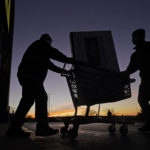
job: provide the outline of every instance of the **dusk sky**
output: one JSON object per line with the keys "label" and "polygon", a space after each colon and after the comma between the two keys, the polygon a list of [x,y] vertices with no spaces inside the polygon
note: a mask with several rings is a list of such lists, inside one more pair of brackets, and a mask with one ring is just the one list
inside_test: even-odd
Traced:
{"label": "dusk sky", "polygon": [[[100,31],[111,30],[118,59],[120,70],[123,71],[127,66],[130,60],[130,56],[133,52],[133,48],[134,46],[131,41],[131,34],[135,29],[142,28],[146,29],[146,40],[150,41],[150,21],[149,17],[150,13],[150,0],[16,0],[15,9],[15,17],[14,38],[13,51],[12,66],[11,75],[10,98],[10,103],[9,103],[11,107],[17,107],[21,97],[21,87],[18,82],[16,74],[17,72],[18,66],[26,49],[33,41],[38,39],[44,33],[48,33],[52,36],[53,40],[53,44],[52,45],[68,56],[71,56],[71,52],[69,34],[70,32],[81,31]],[[72,101],[66,80],[58,74],[49,71],[49,72],[45,81],[45,88],[47,93],[51,94],[51,101],[52,111],[56,111],[67,110],[73,109]],[[106,109],[114,109],[115,113],[126,114],[136,114],[139,109],[139,106],[137,102],[138,87],[140,80],[137,72],[130,77],[137,79],[136,82],[132,84],[132,97],[126,100],[109,104],[101,104],[101,114],[106,113]],[[54,63],[62,67],[63,65],[62,63],[58,63],[54,61]],[[97,104],[92,108],[97,110]],[[31,110],[31,112],[34,112],[34,106]]]}

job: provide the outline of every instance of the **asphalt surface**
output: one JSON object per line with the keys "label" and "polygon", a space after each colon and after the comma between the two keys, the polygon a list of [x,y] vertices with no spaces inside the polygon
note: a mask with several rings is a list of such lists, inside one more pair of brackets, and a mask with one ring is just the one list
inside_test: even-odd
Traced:
{"label": "asphalt surface", "polygon": [[[102,123],[91,123],[93,124],[89,124],[81,125],[78,132],[78,136],[75,141],[71,141],[68,137],[62,137],[60,133],[56,135],[44,137],[47,141],[55,141],[55,143],[58,143],[63,146],[67,146],[67,148],[75,149],[80,150],[100,150],[98,149],[105,150],[109,150],[113,149],[118,150],[150,150],[150,132],[141,132],[137,131],[138,126],[139,127],[143,125],[140,124],[128,125],[128,134],[124,136],[120,133],[119,129],[121,125],[116,125],[116,130],[115,134],[111,134],[108,130],[108,128],[110,124]],[[35,132],[35,128],[36,124],[34,123],[25,123],[25,127]],[[50,123],[51,127],[60,129],[63,125],[63,123]],[[48,146],[45,142],[45,147],[49,147]]]}
{"label": "asphalt surface", "polygon": [[[6,136],[6,132],[9,126],[9,124],[7,123],[0,123],[0,150],[72,150],[73,148],[64,144],[62,144],[58,142],[55,140],[45,137],[38,137],[34,135],[34,132],[31,132],[31,136],[27,138],[19,137],[10,137]],[[27,132],[32,131],[25,128],[23,129],[27,131]],[[28,125],[31,126],[32,126],[32,124]]]}

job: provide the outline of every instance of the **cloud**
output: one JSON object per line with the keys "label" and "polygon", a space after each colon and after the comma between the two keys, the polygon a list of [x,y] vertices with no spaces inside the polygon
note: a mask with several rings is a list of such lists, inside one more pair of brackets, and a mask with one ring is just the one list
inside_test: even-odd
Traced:
{"label": "cloud", "polygon": [[72,110],[74,107],[72,101],[68,101],[59,105],[54,108],[53,109],[54,113],[55,112],[66,110]]}
{"label": "cloud", "polygon": [[[73,116],[75,111],[74,109],[66,109],[68,110],[64,110],[52,112],[49,114],[47,115],[52,117],[59,116]],[[78,108],[78,112],[79,114],[86,109],[84,108]]]}

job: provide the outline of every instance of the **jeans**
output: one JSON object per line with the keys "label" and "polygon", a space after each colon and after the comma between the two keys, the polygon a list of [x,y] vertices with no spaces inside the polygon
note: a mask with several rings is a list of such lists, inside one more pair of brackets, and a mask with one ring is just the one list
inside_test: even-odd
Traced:
{"label": "jeans", "polygon": [[139,90],[138,101],[143,113],[145,121],[145,123],[150,123],[150,103],[149,105],[150,97],[150,84],[146,83],[141,83],[139,87]]}
{"label": "jeans", "polygon": [[31,107],[34,103],[35,101],[35,111],[36,121],[40,124],[48,124],[47,111],[47,98],[48,100],[47,94],[44,88],[43,83],[44,82],[33,81],[30,81],[22,83],[22,97],[20,101],[19,105],[14,115],[14,119],[12,123],[12,125],[17,126],[15,127],[19,128],[23,125],[26,114],[27,114]]}

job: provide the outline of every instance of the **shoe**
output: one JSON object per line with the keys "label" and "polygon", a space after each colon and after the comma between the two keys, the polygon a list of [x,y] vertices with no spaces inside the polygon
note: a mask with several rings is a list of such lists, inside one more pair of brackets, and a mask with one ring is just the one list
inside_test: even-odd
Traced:
{"label": "shoe", "polygon": [[150,131],[150,126],[146,124],[142,127],[137,129],[139,130],[138,131],[144,132],[145,131]]}
{"label": "shoe", "polygon": [[9,128],[6,133],[6,136],[11,137],[29,137],[30,136],[30,132],[26,132],[22,129],[20,128],[21,129],[17,129]]}
{"label": "shoe", "polygon": [[48,126],[49,127],[44,128],[41,128],[37,127],[35,134],[37,136],[49,136],[57,134],[59,131],[58,129],[54,129]]}

